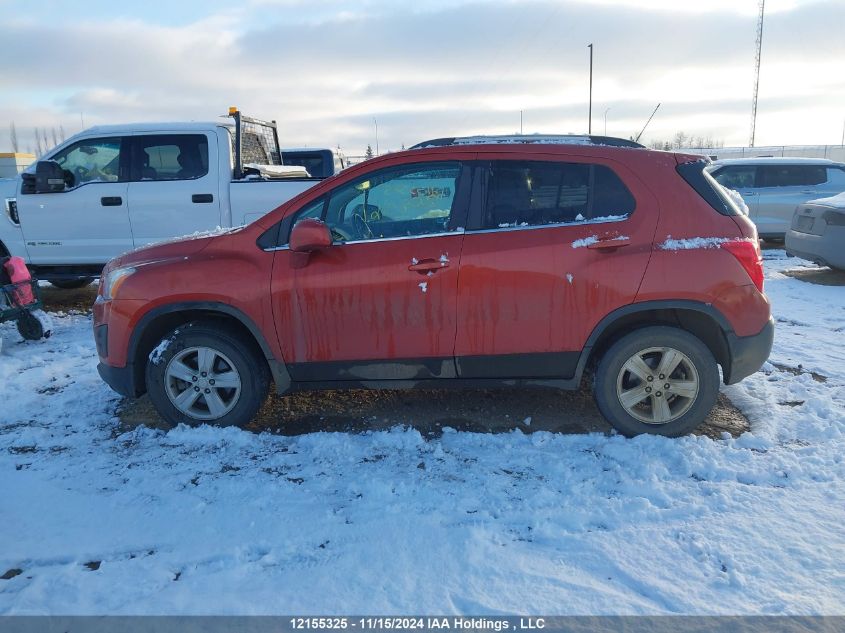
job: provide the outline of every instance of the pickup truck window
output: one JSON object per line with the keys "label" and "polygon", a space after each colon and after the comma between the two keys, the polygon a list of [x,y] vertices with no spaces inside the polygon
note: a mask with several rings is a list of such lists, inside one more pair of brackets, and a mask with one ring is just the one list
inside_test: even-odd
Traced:
{"label": "pickup truck window", "polygon": [[167,135],[145,135],[132,137],[132,156],[130,174],[130,181],[156,181],[189,180],[201,178],[208,173],[209,154],[207,137],[202,134],[171,134]]}
{"label": "pickup truck window", "polygon": [[115,182],[119,180],[119,170],[121,150],[121,138],[116,137],[97,139],[88,139],[72,144],[52,157],[64,170],[72,175],[72,180],[68,179],[68,187],[72,188],[90,182]]}

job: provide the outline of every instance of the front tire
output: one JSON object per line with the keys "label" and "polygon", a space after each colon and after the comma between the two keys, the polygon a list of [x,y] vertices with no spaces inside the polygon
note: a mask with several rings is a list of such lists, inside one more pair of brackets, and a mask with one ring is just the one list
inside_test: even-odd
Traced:
{"label": "front tire", "polygon": [[70,279],[49,279],[48,281],[54,286],[60,289],[69,290],[82,288],[88,286],[93,281],[93,277],[80,277],[82,278]]}
{"label": "front tire", "polygon": [[595,377],[594,396],[601,413],[619,432],[629,437],[645,433],[676,437],[689,433],[702,423],[716,402],[719,386],[719,375],[716,361],[708,348],[695,336],[677,328],[665,326],[653,326],[634,331],[615,342],[600,360]]}
{"label": "front tire", "polygon": [[226,327],[211,323],[190,323],[179,327],[164,337],[150,354],[146,368],[146,386],[150,399],[161,417],[172,424],[184,423],[193,426],[205,423],[217,426],[244,426],[252,420],[267,396],[270,380],[269,369],[253,341]]}

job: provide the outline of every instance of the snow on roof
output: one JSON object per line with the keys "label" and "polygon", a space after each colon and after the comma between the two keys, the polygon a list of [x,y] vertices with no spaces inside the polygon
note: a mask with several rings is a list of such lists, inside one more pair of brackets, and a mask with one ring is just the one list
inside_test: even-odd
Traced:
{"label": "snow on roof", "polygon": [[447,137],[432,139],[417,144],[408,149],[421,149],[435,147],[463,145],[496,145],[535,144],[580,145],[593,146],[600,145],[643,148],[643,146],[633,141],[611,137],[591,135],[563,134],[517,134],[513,135],[478,135],[462,137]]}
{"label": "snow on roof", "polygon": [[105,133],[112,134],[122,132],[150,132],[161,131],[163,132],[188,130],[193,131],[206,130],[217,127],[234,127],[234,122],[222,119],[217,121],[160,122],[140,122],[109,125],[100,125],[88,128],[79,134],[89,136],[93,134],[101,134]]}
{"label": "snow on roof", "polygon": [[728,165],[791,164],[816,165],[837,165],[842,164],[828,159],[800,157],[753,157],[751,158],[734,158],[717,160],[713,162],[713,166]]}
{"label": "snow on roof", "polygon": [[840,209],[845,209],[845,192],[829,197],[816,199],[809,201],[806,204],[820,205],[832,207]]}

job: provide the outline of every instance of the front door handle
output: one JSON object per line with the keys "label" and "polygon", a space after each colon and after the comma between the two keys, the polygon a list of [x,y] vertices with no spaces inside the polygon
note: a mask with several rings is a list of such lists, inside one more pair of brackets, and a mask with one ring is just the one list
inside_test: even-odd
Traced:
{"label": "front door handle", "polygon": [[414,271],[422,274],[426,274],[430,272],[435,272],[440,269],[448,267],[448,262],[446,261],[430,259],[423,259],[411,264],[408,268],[409,271]]}
{"label": "front door handle", "polygon": [[626,237],[618,237],[614,238],[608,238],[600,239],[594,242],[587,244],[587,248],[590,249],[607,250],[619,248],[630,244],[630,238]]}
{"label": "front door handle", "polygon": [[214,198],[212,194],[192,194],[192,203],[212,203]]}
{"label": "front door handle", "polygon": [[104,197],[101,197],[101,206],[122,206],[123,202],[122,201],[122,197],[118,196],[108,196]]}

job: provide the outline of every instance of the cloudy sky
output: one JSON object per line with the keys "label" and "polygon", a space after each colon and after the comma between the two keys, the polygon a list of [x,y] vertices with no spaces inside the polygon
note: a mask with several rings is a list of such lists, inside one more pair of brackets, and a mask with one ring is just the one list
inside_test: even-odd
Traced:
{"label": "cloudy sky", "polygon": [[[339,145],[351,154],[361,153],[368,143],[376,147],[375,119],[381,152],[432,137],[460,134],[517,132],[522,109],[525,132],[578,133],[587,132],[589,42],[594,44],[593,132],[613,135],[636,135],[657,103],[663,104],[643,137],[647,140],[669,138],[677,131],[720,139],[727,145],[746,145],[749,138],[757,0],[240,0],[148,0],[144,3],[91,0],[79,4],[56,0],[0,0],[0,151],[9,151],[9,121],[15,121],[22,151],[32,144],[32,128],[62,126],[68,134],[93,124],[135,121],[212,119],[234,104],[250,115],[278,120],[282,145]],[[845,122],[845,0],[767,0],[756,144],[839,144]]]}

